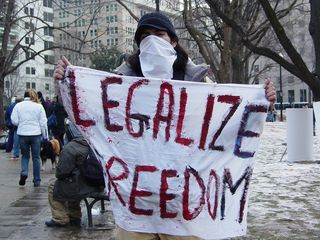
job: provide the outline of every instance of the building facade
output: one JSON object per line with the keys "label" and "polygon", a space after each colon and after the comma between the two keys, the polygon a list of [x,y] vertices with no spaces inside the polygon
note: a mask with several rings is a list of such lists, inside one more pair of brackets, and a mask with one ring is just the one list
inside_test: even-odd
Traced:
{"label": "building facade", "polygon": [[[49,49],[53,46],[53,33],[52,29],[53,23],[53,15],[52,0],[38,0],[36,1],[20,0],[15,2],[15,10],[14,8],[15,17],[10,32],[10,36],[8,46],[8,51],[15,51],[15,58],[12,65],[15,66],[19,65],[19,67],[11,74],[5,78],[5,86],[4,93],[8,101],[14,96],[22,97],[25,90],[31,88],[42,92],[44,97],[53,98],[54,94],[54,84],[52,79],[54,67],[54,51]],[[0,29],[0,33],[4,31],[4,24],[1,24]]]}
{"label": "building facade", "polygon": [[[54,7],[54,24],[55,28],[54,35],[55,43],[63,48],[55,50],[56,60],[65,55],[74,65],[87,67],[91,67],[90,54],[98,51],[101,46],[109,48],[115,47],[123,53],[129,54],[133,51],[134,45],[134,34],[137,26],[137,22],[124,7],[120,5],[117,1],[107,0],[77,0],[76,1],[60,0]],[[131,0],[123,2],[133,14],[139,18],[147,12],[155,11],[156,7],[156,1]],[[180,0],[172,1],[160,1],[160,10],[168,14],[174,15],[180,7]]]}

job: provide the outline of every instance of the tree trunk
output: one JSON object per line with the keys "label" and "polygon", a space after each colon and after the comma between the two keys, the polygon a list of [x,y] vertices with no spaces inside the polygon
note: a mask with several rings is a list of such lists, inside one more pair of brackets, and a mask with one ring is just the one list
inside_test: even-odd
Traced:
{"label": "tree trunk", "polygon": [[231,57],[231,35],[232,29],[226,25],[225,25],[223,29],[223,42],[224,40],[223,48],[221,52],[221,56],[218,73],[219,79],[219,83],[228,83],[232,82],[232,76]]}
{"label": "tree trunk", "polygon": [[[2,39],[0,51],[0,129],[2,129],[5,127],[4,110],[4,104],[3,100],[4,94],[4,83],[7,70],[6,67],[6,59],[8,52],[8,46],[12,23],[12,16],[14,11],[15,1],[16,0],[9,0],[7,4],[7,8],[5,12],[5,17],[4,28],[2,36]],[[3,7],[2,10],[3,12]]]}
{"label": "tree trunk", "polygon": [[315,74],[318,82],[319,80],[320,82],[320,27],[319,29],[320,23],[320,1],[318,0],[310,0],[311,16],[309,27],[309,32],[312,37],[314,45],[315,55]]}
{"label": "tree trunk", "polygon": [[232,72],[232,83],[236,83],[245,84],[249,82],[246,78],[247,73],[246,75],[247,68],[245,66],[245,62],[247,61],[244,61],[245,57],[245,50],[240,37],[232,30],[231,50],[232,52],[231,56]]}

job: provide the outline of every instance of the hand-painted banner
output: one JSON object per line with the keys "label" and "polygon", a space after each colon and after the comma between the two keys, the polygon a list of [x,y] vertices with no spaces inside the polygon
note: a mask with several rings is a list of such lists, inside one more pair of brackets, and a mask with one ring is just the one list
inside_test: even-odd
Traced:
{"label": "hand-painted banner", "polygon": [[110,73],[77,67],[68,67],[66,79],[59,84],[64,105],[70,117],[96,152],[105,170],[106,189],[111,199],[114,217],[117,225],[129,231],[156,233],[164,233],[174,235],[192,235],[207,239],[217,239],[244,235],[246,231],[248,189],[253,167],[253,158],[259,144],[259,138],[262,132],[268,106],[263,87],[259,85],[254,86],[229,84],[225,85],[141,78],[115,75]]}

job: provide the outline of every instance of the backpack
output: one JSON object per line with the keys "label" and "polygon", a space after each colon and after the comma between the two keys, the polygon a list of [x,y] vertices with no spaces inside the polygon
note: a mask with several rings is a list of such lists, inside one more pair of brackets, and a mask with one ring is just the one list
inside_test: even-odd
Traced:
{"label": "backpack", "polygon": [[55,113],[56,105],[53,101],[52,106],[52,112],[48,118],[47,119],[47,126],[50,128],[54,127],[58,125],[56,114]]}
{"label": "backpack", "polygon": [[58,126],[57,125],[57,119],[55,114],[53,113],[48,117],[47,122],[47,124],[49,128],[52,127]]}
{"label": "backpack", "polygon": [[85,179],[88,184],[89,185],[98,187],[105,186],[104,176],[103,171],[103,169],[99,161],[96,157],[95,154],[91,148],[89,148],[89,151],[85,159],[81,165],[80,166],[80,173]]}

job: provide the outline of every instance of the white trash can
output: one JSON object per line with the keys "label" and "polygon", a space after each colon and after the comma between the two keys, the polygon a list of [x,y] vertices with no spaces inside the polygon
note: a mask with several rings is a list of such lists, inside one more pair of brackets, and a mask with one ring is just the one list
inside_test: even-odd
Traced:
{"label": "white trash can", "polygon": [[288,161],[290,162],[313,161],[313,110],[306,108],[286,108],[287,130],[287,143]]}
{"label": "white trash can", "polygon": [[319,134],[317,134],[319,138],[320,126],[320,102],[313,102],[313,108],[315,117],[316,129],[318,133]]}

